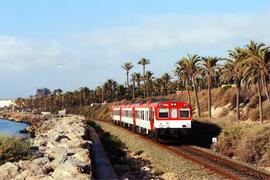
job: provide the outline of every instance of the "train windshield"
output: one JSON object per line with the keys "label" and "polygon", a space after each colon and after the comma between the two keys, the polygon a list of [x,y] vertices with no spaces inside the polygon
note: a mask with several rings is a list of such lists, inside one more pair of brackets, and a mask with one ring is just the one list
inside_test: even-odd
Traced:
{"label": "train windshield", "polygon": [[171,118],[177,118],[177,109],[176,108],[172,108],[171,111]]}
{"label": "train windshield", "polygon": [[158,111],[159,118],[168,118],[169,114],[169,112],[168,108],[160,108]]}
{"label": "train windshield", "polygon": [[189,109],[180,109],[180,118],[189,118]]}

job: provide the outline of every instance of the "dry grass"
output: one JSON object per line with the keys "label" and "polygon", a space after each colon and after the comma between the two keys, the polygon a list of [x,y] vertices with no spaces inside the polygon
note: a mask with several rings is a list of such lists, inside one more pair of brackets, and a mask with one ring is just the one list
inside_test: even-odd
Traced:
{"label": "dry grass", "polygon": [[12,162],[17,161],[23,159],[29,159],[31,156],[30,143],[28,140],[24,140],[19,137],[13,137],[4,135],[0,135],[0,165],[5,163],[6,162]]}
{"label": "dry grass", "polygon": [[260,164],[262,166],[270,166],[270,124],[247,123],[243,122],[245,123],[236,124],[233,126],[224,129],[219,137],[218,141],[215,146],[215,149],[219,152],[225,155],[232,157],[236,157],[243,161],[250,163],[256,164]]}

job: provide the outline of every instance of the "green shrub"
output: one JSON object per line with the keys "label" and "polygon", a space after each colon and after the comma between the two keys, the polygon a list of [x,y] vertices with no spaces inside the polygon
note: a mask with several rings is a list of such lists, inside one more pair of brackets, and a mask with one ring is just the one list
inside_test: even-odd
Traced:
{"label": "green shrub", "polygon": [[87,125],[88,125],[94,128],[97,133],[99,133],[103,132],[103,131],[100,125],[98,125],[95,121],[87,120],[86,121]]}
{"label": "green shrub", "polygon": [[0,135],[0,164],[5,164],[3,163],[11,161],[9,162],[17,161],[23,159],[29,159],[31,156],[30,144],[29,140],[23,140],[22,138],[18,137],[13,137],[4,135]]}
{"label": "green shrub", "polygon": [[164,171],[160,169],[156,169],[155,168],[154,173],[156,176],[160,176],[164,174]]}
{"label": "green shrub", "polygon": [[250,109],[248,113],[248,115],[249,119],[253,121],[257,121],[258,120],[260,116],[259,113],[259,109],[257,108],[255,109]]}
{"label": "green shrub", "polygon": [[248,108],[256,108],[259,102],[258,96],[252,96],[249,101],[248,106]]}
{"label": "green shrub", "polygon": [[225,155],[232,157],[236,157],[243,161],[250,163],[259,164],[265,166],[270,166],[270,124],[241,123],[224,129],[218,138],[218,140],[214,147],[219,152]]}
{"label": "green shrub", "polygon": [[[243,140],[239,145],[237,148],[237,154],[240,158],[242,160],[246,162],[253,163],[258,163],[261,159],[262,161],[263,156],[266,157],[265,154],[269,154],[270,152],[270,126],[264,126],[266,127],[259,126],[254,128],[253,128],[251,132],[246,134],[243,138]],[[268,161],[270,160],[269,158]]]}
{"label": "green shrub", "polygon": [[106,151],[108,156],[112,163],[113,164],[119,164],[123,163],[123,158],[125,158],[126,154],[125,150],[125,146],[121,139],[116,136],[114,136],[107,132],[104,132],[99,134],[101,142],[103,145]]}
{"label": "green shrub", "polygon": [[246,130],[251,128],[252,126],[248,124],[239,124],[223,129],[221,133],[218,137],[218,141],[215,146],[216,150],[221,153],[230,157],[234,156],[235,154],[235,150],[236,150],[238,145],[241,141],[241,139]]}
{"label": "green shrub", "polygon": [[100,125],[98,125],[95,121],[87,120],[87,124],[95,129],[99,136],[101,142],[112,164],[120,164],[124,162],[123,159],[126,157],[125,146],[121,139],[116,136],[114,136],[107,132],[104,132]]}
{"label": "green shrub", "polygon": [[138,156],[142,154],[144,151],[142,150],[137,150],[134,154],[134,155],[138,155]]}

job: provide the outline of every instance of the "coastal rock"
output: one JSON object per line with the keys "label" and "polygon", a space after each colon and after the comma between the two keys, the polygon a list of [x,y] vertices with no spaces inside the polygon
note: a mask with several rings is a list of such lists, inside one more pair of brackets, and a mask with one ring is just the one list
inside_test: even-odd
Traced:
{"label": "coastal rock", "polygon": [[19,167],[14,164],[15,163],[8,162],[4,164],[5,165],[0,166],[0,180],[5,180],[13,178],[19,173]]}
{"label": "coastal rock", "polygon": [[55,179],[59,180],[63,179],[82,180],[91,178],[91,161],[89,152],[91,148],[92,142],[86,139],[88,131],[87,127],[84,123],[84,118],[80,116],[68,116],[68,117],[49,119],[39,122],[41,124],[35,123],[35,137],[31,140],[32,144],[31,148],[36,156],[33,160],[22,160],[17,163],[6,163],[0,167],[0,180],[5,179],[28,180],[34,180],[38,179],[47,180],[51,180]]}
{"label": "coastal rock", "polygon": [[80,172],[85,173],[90,173],[90,164],[80,160],[74,157],[69,157],[67,161],[65,161],[65,164],[70,164],[72,166],[79,168]]}
{"label": "coastal rock", "polygon": [[57,179],[63,177],[69,177],[69,178],[79,174],[80,172],[80,168],[73,165],[69,163],[66,163],[59,165],[54,171],[52,174],[53,177]]}
{"label": "coastal rock", "polygon": [[89,151],[86,149],[82,149],[80,150],[75,154],[72,156],[86,163],[90,164],[91,162],[90,158],[89,157]]}

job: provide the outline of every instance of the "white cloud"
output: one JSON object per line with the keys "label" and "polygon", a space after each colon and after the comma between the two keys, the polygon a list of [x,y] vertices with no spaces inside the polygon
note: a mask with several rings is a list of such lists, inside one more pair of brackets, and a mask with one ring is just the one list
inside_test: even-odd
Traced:
{"label": "white cloud", "polygon": [[168,14],[161,16],[150,16],[142,18],[140,24],[117,27],[109,27],[96,30],[97,31],[81,34],[77,34],[65,39],[59,39],[56,41],[38,42],[34,40],[0,35],[0,72],[13,71],[20,71],[40,67],[56,67],[58,63],[68,68],[80,67],[86,64],[90,64],[94,66],[101,66],[100,61],[107,62],[106,69],[108,64],[114,65],[116,63],[120,63],[127,59],[127,60],[149,55],[154,57],[162,55],[170,57],[172,53],[178,56],[182,56],[190,52],[207,52],[215,54],[215,52],[226,52],[227,48],[231,48],[241,45],[251,39],[262,40],[268,44],[270,41],[270,25],[267,20],[270,13],[266,12],[259,14],[227,14],[189,15]]}
{"label": "white cloud", "polygon": [[123,27],[117,27],[102,29],[96,31],[88,34],[84,34],[78,37],[78,42],[88,43],[90,47],[107,53],[112,55],[137,54],[141,54],[158,51],[164,49],[180,47],[195,50],[200,49],[213,48],[213,52],[219,47],[224,47],[224,45],[231,45],[233,47],[240,41],[247,41],[253,39],[258,40],[262,40],[269,42],[270,33],[269,28],[268,17],[270,13],[263,13],[259,14],[212,14],[199,16],[185,16],[174,14],[159,16],[147,17],[138,25]]}
{"label": "white cloud", "polygon": [[[137,59],[143,56],[151,59],[151,65],[147,66],[147,69],[152,71],[158,76],[166,71],[171,72],[174,63],[179,57],[184,56],[188,53],[197,53],[200,55],[215,55],[222,56],[226,55],[227,50],[239,46],[243,46],[251,39],[264,42],[270,45],[270,24],[268,19],[270,12],[262,12],[258,14],[222,14],[190,15],[170,14],[159,16],[149,16],[139,20],[137,24],[114,27],[104,27],[91,32],[76,34],[69,34],[69,36],[64,38],[59,37],[56,41],[45,41],[7,36],[4,35],[0,36],[0,72],[27,72],[31,75],[31,70],[36,69],[50,69],[50,74],[40,77],[46,77],[46,84],[44,85],[39,81],[35,82],[40,86],[49,86],[52,79],[59,78],[58,73],[66,80],[61,81],[55,80],[55,85],[60,87],[65,86],[71,89],[81,85],[90,85],[91,89],[110,77],[123,83],[125,79],[124,72],[120,66],[124,61],[132,61],[135,65]],[[141,71],[141,66],[135,66],[134,71]]]}
{"label": "white cloud", "polygon": [[38,68],[45,67],[49,66],[53,64],[57,64],[57,62],[63,58],[63,52],[62,48],[60,44],[56,42],[36,42],[25,39],[7,36],[0,36],[0,72],[17,72],[34,68]]}

